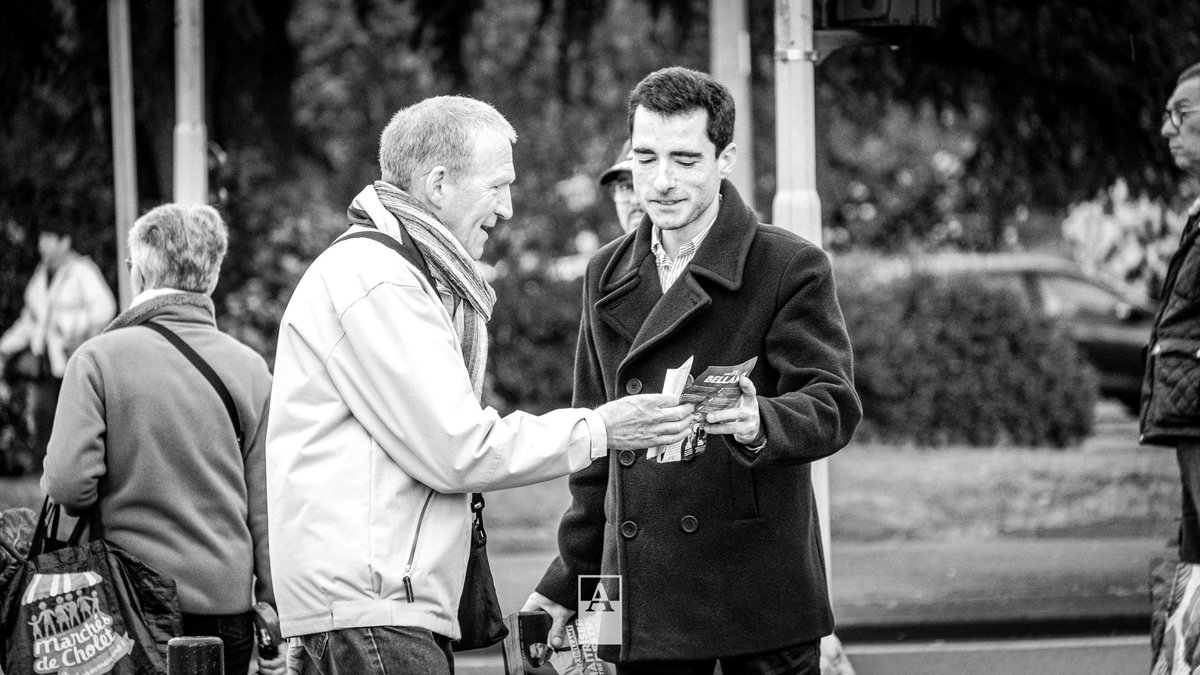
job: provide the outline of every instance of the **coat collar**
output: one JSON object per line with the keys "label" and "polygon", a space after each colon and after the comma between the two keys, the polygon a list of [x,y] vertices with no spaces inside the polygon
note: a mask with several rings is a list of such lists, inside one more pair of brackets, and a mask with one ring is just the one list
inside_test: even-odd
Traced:
{"label": "coat collar", "polygon": [[117,316],[103,331],[106,332],[141,324],[159,315],[171,314],[173,318],[184,318],[191,321],[200,321],[215,327],[215,309],[211,298],[204,294],[180,291],[153,297],[143,302],[134,305]]}
{"label": "coat collar", "polygon": [[663,340],[690,316],[712,302],[705,285],[712,284],[733,292],[740,289],[743,281],[745,262],[757,230],[758,217],[741,199],[733,185],[727,180],[721,183],[721,206],[712,228],[686,270],[664,295],[661,290],[654,257],[651,251],[651,220],[646,216],[635,233],[620,240],[598,281],[600,296],[596,303],[596,310],[600,318],[632,344],[627,360]]}
{"label": "coat collar", "polygon": [[[757,214],[746,205],[731,182],[723,180],[720,188],[721,206],[711,230],[690,264],[687,272],[710,279],[730,290],[737,290],[741,286],[745,260],[754,237],[758,219]],[[652,223],[647,215],[633,235],[622,239],[600,278],[600,293],[611,293],[637,277],[647,256],[653,263],[652,244]]]}

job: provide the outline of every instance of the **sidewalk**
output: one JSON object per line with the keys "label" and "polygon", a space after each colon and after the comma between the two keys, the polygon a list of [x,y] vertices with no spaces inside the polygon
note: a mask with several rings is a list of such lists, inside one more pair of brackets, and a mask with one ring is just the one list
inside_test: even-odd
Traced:
{"label": "sidewalk", "polygon": [[[939,543],[919,542],[834,544],[831,577],[837,630],[858,673],[1004,672],[1003,663],[1022,673],[1035,663],[1041,672],[1128,672],[1148,668],[1148,573],[1151,560],[1167,552],[1166,542],[1157,537],[1090,539],[1010,539],[981,543]],[[550,552],[492,555],[491,563],[502,608],[506,613],[518,611],[554,554]],[[498,650],[459,655],[459,673],[502,673]],[[1087,669],[1084,663],[1106,663],[1111,669]],[[964,660],[977,666],[963,671]],[[1050,666],[1051,662],[1068,664],[1061,668]]]}

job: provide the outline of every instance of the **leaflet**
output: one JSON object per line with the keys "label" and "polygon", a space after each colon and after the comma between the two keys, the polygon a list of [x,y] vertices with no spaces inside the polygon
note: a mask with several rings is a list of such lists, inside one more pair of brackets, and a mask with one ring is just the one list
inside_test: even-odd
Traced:
{"label": "leaflet", "polygon": [[[678,395],[680,403],[690,403],[700,415],[737,406],[741,396],[740,379],[752,371],[757,361],[757,356],[735,366],[709,366],[695,379],[689,375],[694,357],[689,357],[680,367],[667,370],[663,392]],[[695,422],[691,436],[678,444],[650,448],[647,452],[647,457],[660,463],[688,461],[703,453],[706,446],[706,432],[703,423]]]}

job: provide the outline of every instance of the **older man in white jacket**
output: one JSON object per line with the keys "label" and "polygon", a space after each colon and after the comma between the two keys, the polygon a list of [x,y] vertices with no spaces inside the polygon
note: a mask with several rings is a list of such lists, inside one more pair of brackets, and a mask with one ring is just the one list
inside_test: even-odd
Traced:
{"label": "older man in white jacket", "polygon": [[[452,673],[451,641],[460,637],[457,613],[466,570],[471,522],[468,493],[518,487],[577,471],[611,449],[633,449],[680,441],[688,435],[691,409],[664,395],[629,395],[593,410],[563,409],[536,416],[517,411],[505,417],[479,403],[487,351],[486,323],[494,296],[474,265],[493,226],[512,215],[510,186],[515,179],[511,147],[517,136],[507,121],[489,105],[464,97],[437,97],[399,111],[382,134],[380,156],[382,180],[366,187],[349,207],[350,233],[384,232],[396,243],[389,246],[362,236],[334,244],[313,263],[294,292],[281,324],[267,442],[267,460],[271,561],[284,636],[300,636],[305,655],[324,673]],[[390,248],[396,245],[416,247],[429,275]]]}

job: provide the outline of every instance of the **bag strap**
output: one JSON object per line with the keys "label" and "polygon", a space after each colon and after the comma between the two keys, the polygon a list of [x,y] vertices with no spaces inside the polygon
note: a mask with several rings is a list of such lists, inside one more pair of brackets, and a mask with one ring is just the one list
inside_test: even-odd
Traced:
{"label": "bag strap", "polygon": [[471,536],[473,544],[477,546],[485,545],[487,541],[487,536],[483,521],[483,511],[485,504],[483,493],[471,493],[471,510],[473,515],[472,530]]}
{"label": "bag strap", "polygon": [[142,325],[154,330],[165,338],[197,368],[217,393],[225,407],[230,418],[240,449],[244,440],[244,435],[240,418],[233,399],[225,384],[208,363],[191,347],[175,333],[162,324],[152,321],[146,321]]}
{"label": "bag strap", "polygon": [[350,233],[336,239],[333,244],[353,239],[362,238],[371,239],[388,247],[398,253],[420,271],[432,287],[436,289],[436,285],[427,263],[415,244],[402,225],[400,225],[401,239],[408,243],[402,243],[389,235],[377,230],[366,230]]}
{"label": "bag strap", "polygon": [[[335,240],[334,244],[352,239],[361,238],[371,239],[386,246],[399,254],[420,271],[432,287],[436,289],[436,285],[426,262],[419,250],[401,223],[400,228],[400,235],[402,240],[407,240],[407,245],[378,230],[366,230],[349,233]],[[471,493],[471,508],[473,515],[473,524],[479,533],[478,537],[483,539],[482,543],[486,542],[486,534],[483,527],[482,511],[485,505],[485,501],[482,493]]]}
{"label": "bag strap", "polygon": [[[45,496],[26,560],[32,560],[41,554],[46,552],[45,547],[48,536],[57,539],[61,511],[62,507]],[[93,504],[86,513],[80,516],[66,542],[70,546],[75,546],[82,542],[83,534],[90,524],[92,531],[91,539],[103,539],[103,531],[99,516],[98,504]]]}

